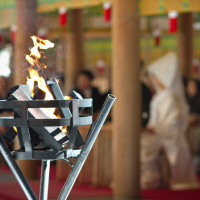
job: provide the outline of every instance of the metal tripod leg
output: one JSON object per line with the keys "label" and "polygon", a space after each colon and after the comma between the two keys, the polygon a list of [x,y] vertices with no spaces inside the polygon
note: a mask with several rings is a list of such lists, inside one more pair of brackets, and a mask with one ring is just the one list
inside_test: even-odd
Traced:
{"label": "metal tripod leg", "polygon": [[49,181],[50,165],[50,160],[46,161],[42,161],[41,175],[40,186],[40,195],[39,199],[42,200],[48,200],[48,193]]}
{"label": "metal tripod leg", "polygon": [[37,200],[37,198],[29,185],[27,181],[23,175],[17,164],[15,160],[8,149],[7,148],[1,135],[0,136],[0,151],[2,155],[7,163],[10,169],[17,180],[19,184],[24,192],[28,200]]}
{"label": "metal tripod leg", "polygon": [[58,198],[58,200],[65,200],[67,199],[72,188],[83,166],[86,160],[88,155],[90,152],[99,133],[103,125],[116,98],[114,96],[110,95],[108,95],[108,96],[97,119],[90,130],[90,131],[87,138],[83,148],[78,158],[77,159],[73,169],[69,175]]}

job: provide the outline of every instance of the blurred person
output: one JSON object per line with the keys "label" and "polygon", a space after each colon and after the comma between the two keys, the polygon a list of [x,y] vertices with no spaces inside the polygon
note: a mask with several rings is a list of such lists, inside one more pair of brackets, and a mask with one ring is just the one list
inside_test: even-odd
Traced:
{"label": "blurred person", "polygon": [[0,79],[0,100],[7,99],[8,95],[9,95],[9,91],[8,82],[7,78],[3,76],[1,76]]}
{"label": "blurred person", "polygon": [[140,81],[141,82],[142,100],[142,127],[146,127],[147,126],[150,114],[150,104],[152,96],[154,92],[153,91],[152,85],[150,79],[146,70],[142,65]]}
{"label": "blurred person", "polygon": [[[8,79],[6,77],[2,76],[0,78],[0,100],[4,100],[8,98],[9,94],[9,90]],[[11,114],[10,110],[0,109],[0,117],[7,116],[11,115]],[[0,126],[0,131],[3,135],[6,132],[7,128],[8,127]]]}
{"label": "blurred person", "polygon": [[189,79],[186,87],[186,98],[189,105],[190,111],[190,113],[195,114],[200,114],[200,97],[199,88],[200,90],[199,85],[199,81],[195,79]]}
{"label": "blurred person", "polygon": [[186,76],[182,75],[182,80],[184,92],[186,95],[186,90],[188,79],[187,80]]}
{"label": "blurred person", "polygon": [[80,94],[83,98],[92,98],[93,100],[93,111],[96,112],[100,110],[102,106],[105,99],[103,98],[107,95],[101,95],[98,88],[92,86],[92,81],[94,78],[93,74],[90,71],[86,70],[82,70],[78,75],[76,84],[76,88],[74,90]]}
{"label": "blurred person", "polygon": [[[4,100],[8,98],[9,94],[9,88],[8,79],[6,77],[2,76],[0,76],[0,100]],[[0,109],[0,115],[7,114],[9,114],[7,113],[11,110],[8,110]]]}
{"label": "blurred person", "polygon": [[190,114],[189,119],[190,125],[194,125],[199,122],[200,122],[200,92],[199,94],[200,85],[199,81],[193,78],[192,78],[188,80],[186,87],[186,98],[189,105],[189,110]]}
{"label": "blurred person", "polygon": [[[9,94],[9,88],[8,79],[6,77],[2,76],[0,76],[0,100],[4,100],[8,98]],[[11,114],[10,110],[8,110],[0,109],[0,117],[6,117],[11,115]],[[8,128],[4,126],[0,126],[0,134],[4,134],[6,132]],[[6,165],[4,158],[3,158],[1,154],[0,157],[0,165]],[[11,148],[12,150],[12,145],[8,145],[10,149]]]}
{"label": "blurred person", "polygon": [[188,126],[188,107],[186,103],[182,84],[177,62],[177,56],[173,53],[169,53],[157,61],[151,64],[147,69],[152,81],[156,93],[155,94],[152,99],[150,109],[150,117],[148,125],[145,132],[142,134],[141,143],[141,185],[143,189],[160,188],[161,180],[161,170],[158,163],[161,150],[164,149],[169,164],[170,172],[170,187],[176,189],[176,188],[197,186],[196,181],[195,173],[189,148],[185,138],[184,134]]}

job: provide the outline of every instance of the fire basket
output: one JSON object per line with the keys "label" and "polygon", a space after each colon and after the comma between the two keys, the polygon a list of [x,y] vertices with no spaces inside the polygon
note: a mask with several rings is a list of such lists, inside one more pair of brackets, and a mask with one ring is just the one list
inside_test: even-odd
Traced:
{"label": "fire basket", "polygon": [[[46,83],[54,98],[54,100],[33,100],[31,97],[30,90],[27,85],[18,85],[10,89],[11,96],[6,100],[0,100],[0,109],[8,109],[12,110],[14,114],[13,117],[4,117],[0,118],[0,126],[5,126],[10,127],[2,137],[0,134],[0,151],[25,194],[28,199],[36,200],[37,198],[23,175],[16,162],[16,160],[41,160],[42,162],[40,190],[39,200],[48,200],[49,173],[50,169],[50,162],[54,160],[64,160],[70,165],[72,169],[60,194],[57,200],[62,200],[67,199],[69,194],[92,147],[115,100],[114,95],[108,95],[96,121],[93,124],[92,115],[92,99],[83,99],[80,95],[75,92],[73,94],[73,99],[65,100],[56,80],[52,79],[47,79]],[[78,129],[79,125],[88,125],[91,124],[86,140],[84,141]],[[12,143],[16,136],[18,137],[20,148],[11,152],[8,149],[5,142]],[[51,116],[44,108],[55,108],[59,111],[60,117]],[[71,157],[76,159],[74,166],[70,161]],[[61,130],[63,126],[66,127],[65,131]],[[85,109],[87,110],[87,114],[83,114]]]}

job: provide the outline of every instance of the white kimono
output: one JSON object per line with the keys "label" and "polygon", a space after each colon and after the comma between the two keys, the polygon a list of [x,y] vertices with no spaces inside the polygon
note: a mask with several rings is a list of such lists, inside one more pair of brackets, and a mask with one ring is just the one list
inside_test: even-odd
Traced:
{"label": "white kimono", "polygon": [[[161,181],[159,165],[158,161],[160,152],[163,147],[165,149],[170,168],[171,180],[171,186],[177,184],[194,183],[196,180],[190,152],[189,147],[186,141],[184,133],[187,129],[188,123],[188,109],[183,97],[180,79],[176,65],[172,65],[171,72],[168,74],[173,75],[173,78],[167,77],[168,73],[164,73],[165,69],[165,65],[161,65],[159,62],[159,65],[154,65],[150,66],[149,71],[159,78],[163,83],[166,87],[166,90],[158,91],[153,98],[151,103],[150,112],[150,118],[148,126],[152,128],[155,132],[155,134],[147,133],[142,133],[141,144],[141,185],[143,189],[156,188],[160,186],[160,179]],[[156,68],[159,66],[159,70]],[[170,70],[169,66],[167,70]]]}

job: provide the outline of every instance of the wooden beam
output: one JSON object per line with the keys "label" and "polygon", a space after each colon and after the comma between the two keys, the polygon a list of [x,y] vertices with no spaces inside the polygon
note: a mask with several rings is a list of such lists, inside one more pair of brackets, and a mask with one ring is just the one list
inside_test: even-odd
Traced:
{"label": "wooden beam", "polygon": [[140,3],[139,8],[141,15],[154,15],[165,14],[173,10],[180,12],[188,12],[199,11],[200,9],[200,5],[199,0],[141,0]]}

